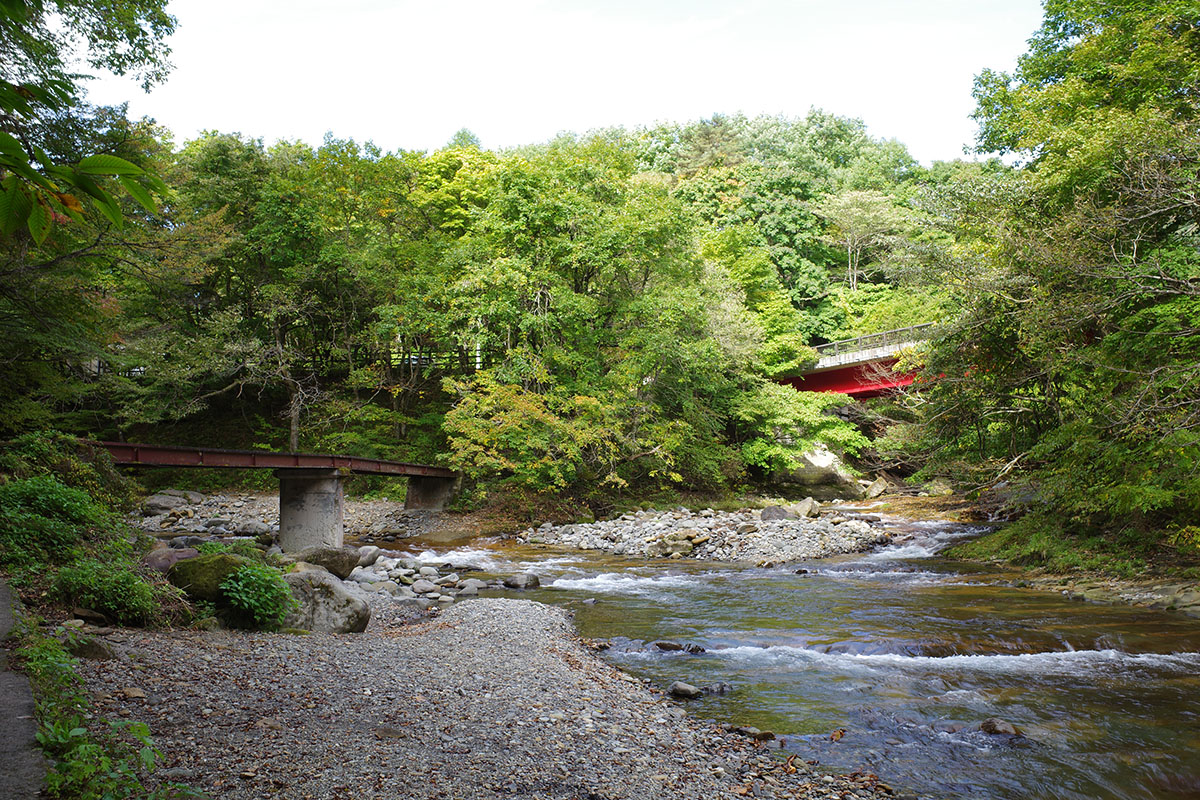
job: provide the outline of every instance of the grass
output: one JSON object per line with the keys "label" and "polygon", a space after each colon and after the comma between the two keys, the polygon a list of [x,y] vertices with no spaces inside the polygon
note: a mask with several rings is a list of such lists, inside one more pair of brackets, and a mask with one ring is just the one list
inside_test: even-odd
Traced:
{"label": "grass", "polygon": [[1155,579],[1200,580],[1200,551],[1190,546],[1181,547],[1172,545],[1163,533],[1130,528],[1120,531],[1071,532],[1059,521],[1040,514],[1031,514],[997,531],[948,549],[944,554],[952,558],[1007,563],[1047,574],[1064,575],[1092,574],[1124,580]]}
{"label": "grass", "polygon": [[203,796],[186,786],[169,783],[151,787],[146,785],[160,758],[145,724],[126,720],[112,721],[93,715],[77,669],[78,661],[70,655],[65,644],[74,634],[59,627],[51,636],[39,628],[33,619],[23,619],[17,631],[18,647],[16,654],[21,667],[29,676],[35,699],[37,728],[36,739],[51,764],[42,796],[64,800],[107,800],[111,798],[143,798],[153,800]]}

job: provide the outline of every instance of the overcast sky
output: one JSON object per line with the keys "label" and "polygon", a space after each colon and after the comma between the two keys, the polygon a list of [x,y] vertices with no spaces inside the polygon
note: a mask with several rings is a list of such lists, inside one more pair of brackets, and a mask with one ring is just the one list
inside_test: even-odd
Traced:
{"label": "overcast sky", "polygon": [[319,144],[325,134],[374,142],[385,149],[428,150],[443,146],[458,129],[469,128],[489,149],[545,141],[559,132],[698,119],[721,113],[805,115],[811,107],[865,120],[873,136],[900,139],[921,162],[959,157],[974,137],[972,79],[982,68],[1011,69],[1041,19],[1040,0],[510,0],[411,1],[407,0],[173,0],[168,6],[179,22],[171,43],[175,68],[167,82],[145,95],[130,81],[107,79],[91,82],[90,99],[97,104],[129,101],[132,116],[151,116],[172,130],[180,143],[207,129]]}

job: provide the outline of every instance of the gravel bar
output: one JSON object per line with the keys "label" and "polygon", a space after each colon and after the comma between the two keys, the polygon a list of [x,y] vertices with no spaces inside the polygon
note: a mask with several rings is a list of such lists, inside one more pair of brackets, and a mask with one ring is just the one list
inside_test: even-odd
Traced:
{"label": "gravel bar", "polygon": [[84,662],[81,669],[99,715],[145,721],[164,756],[159,778],[185,783],[215,798],[561,798],[565,799],[766,797],[850,799],[888,796],[890,790],[870,775],[828,776],[770,746],[690,717],[681,706],[596,657],[577,637],[566,612],[530,601],[488,598],[464,602],[430,616],[382,599],[366,633],[297,635],[237,632],[98,630],[118,654],[114,659]]}

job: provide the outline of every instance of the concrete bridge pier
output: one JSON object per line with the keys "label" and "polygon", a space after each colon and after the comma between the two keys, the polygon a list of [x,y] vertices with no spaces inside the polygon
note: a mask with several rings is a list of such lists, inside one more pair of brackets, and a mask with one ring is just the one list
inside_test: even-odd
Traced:
{"label": "concrete bridge pier", "polygon": [[286,554],[314,546],[342,547],[344,542],[343,509],[343,472],[337,469],[281,469],[274,472],[280,483],[279,522],[279,540],[281,548]]}
{"label": "concrete bridge pier", "polygon": [[405,509],[442,510],[459,486],[459,479],[455,477],[427,476],[408,476]]}

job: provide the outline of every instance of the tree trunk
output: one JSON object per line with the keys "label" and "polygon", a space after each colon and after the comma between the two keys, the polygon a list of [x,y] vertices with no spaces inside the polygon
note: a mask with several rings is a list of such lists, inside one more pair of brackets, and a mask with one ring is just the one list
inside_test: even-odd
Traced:
{"label": "tree trunk", "polygon": [[289,452],[299,452],[299,431],[301,404],[300,388],[296,381],[288,381],[289,400]]}

